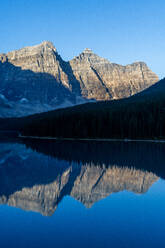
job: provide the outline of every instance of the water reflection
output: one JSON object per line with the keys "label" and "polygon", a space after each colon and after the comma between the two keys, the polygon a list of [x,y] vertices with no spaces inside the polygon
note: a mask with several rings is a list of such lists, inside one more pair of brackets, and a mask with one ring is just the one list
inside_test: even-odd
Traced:
{"label": "water reflection", "polygon": [[164,178],[165,174],[165,167],[164,163],[165,159],[164,150],[165,144],[143,143],[130,143],[76,142],[60,142],[42,141],[18,140],[13,142],[6,142],[0,143],[0,203],[21,208],[25,210],[30,210],[39,212],[44,215],[49,216],[53,214],[64,196],[71,196],[83,203],[86,207],[90,207],[96,202],[108,196],[113,193],[125,190],[140,194],[146,193],[153,183],[157,181],[159,177]]}

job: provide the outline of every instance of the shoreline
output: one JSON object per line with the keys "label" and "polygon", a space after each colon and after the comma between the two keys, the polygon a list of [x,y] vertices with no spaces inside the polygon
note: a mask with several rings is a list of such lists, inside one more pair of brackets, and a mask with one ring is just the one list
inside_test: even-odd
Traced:
{"label": "shoreline", "polygon": [[139,139],[112,139],[108,138],[110,139],[93,138],[64,138],[48,137],[32,136],[25,136],[21,135],[17,137],[20,138],[30,139],[47,140],[57,140],[64,141],[62,140],[67,141],[96,141],[101,142],[99,141],[104,142],[146,142],[161,143],[165,143],[165,140],[151,139],[145,139],[147,140]]}

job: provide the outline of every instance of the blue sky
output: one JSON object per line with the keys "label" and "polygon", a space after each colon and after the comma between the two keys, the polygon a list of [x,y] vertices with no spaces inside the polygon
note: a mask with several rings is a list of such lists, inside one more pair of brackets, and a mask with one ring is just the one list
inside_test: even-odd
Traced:
{"label": "blue sky", "polygon": [[165,55],[165,1],[163,0],[109,0],[84,0],[80,1],[68,0],[1,0],[0,7],[0,53],[6,52],[26,46],[34,45],[46,40],[52,41],[63,59],[68,60],[77,55],[85,48],[90,48],[99,55],[108,59],[113,62],[119,63],[125,65],[137,61],[145,61],[152,70],[157,73],[160,78],[165,77],[164,59]]}

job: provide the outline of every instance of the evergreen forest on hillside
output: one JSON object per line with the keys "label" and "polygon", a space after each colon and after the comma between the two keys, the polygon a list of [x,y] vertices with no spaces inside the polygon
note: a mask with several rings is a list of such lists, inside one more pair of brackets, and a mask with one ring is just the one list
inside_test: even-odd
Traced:
{"label": "evergreen forest on hillside", "polygon": [[[33,115],[29,117],[13,119],[8,120],[8,125],[14,129],[20,131],[22,135],[30,136],[34,136],[68,138],[115,138],[128,139],[126,138],[135,139],[165,139],[165,99],[164,88],[165,80],[162,80],[148,89],[132,97],[123,100],[105,101],[94,103],[89,103],[63,109],[52,111],[45,113]],[[4,120],[1,120],[1,125]]]}

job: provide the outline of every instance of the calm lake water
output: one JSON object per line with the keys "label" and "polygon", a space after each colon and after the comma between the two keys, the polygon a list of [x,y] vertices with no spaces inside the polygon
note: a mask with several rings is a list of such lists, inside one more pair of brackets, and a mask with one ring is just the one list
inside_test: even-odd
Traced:
{"label": "calm lake water", "polygon": [[1,140],[0,145],[0,247],[34,248],[65,247],[104,247],[127,248],[152,247],[165,248],[165,148],[165,144],[118,142],[60,142],[25,140]]}

